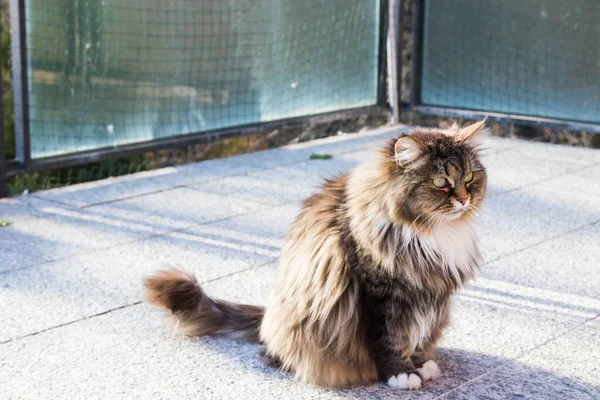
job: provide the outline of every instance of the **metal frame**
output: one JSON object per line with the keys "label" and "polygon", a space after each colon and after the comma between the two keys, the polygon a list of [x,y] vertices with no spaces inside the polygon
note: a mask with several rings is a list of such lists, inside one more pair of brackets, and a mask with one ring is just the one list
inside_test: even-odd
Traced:
{"label": "metal frame", "polygon": [[105,159],[131,155],[142,152],[181,147],[193,144],[241,136],[304,123],[318,124],[365,114],[382,114],[390,111],[386,95],[387,57],[386,52],[388,23],[388,1],[395,2],[399,0],[380,0],[380,25],[378,51],[377,104],[370,106],[269,122],[176,136],[168,138],[111,147],[38,159],[31,159],[30,138],[26,31],[25,21],[26,13],[25,0],[10,0],[12,36],[13,71],[15,119],[16,160],[9,160],[6,164],[4,157],[4,140],[0,148],[0,183],[4,183],[6,176],[12,176],[20,173],[59,168],[100,161]]}
{"label": "metal frame", "polygon": [[205,143],[268,131],[305,124],[320,124],[367,114],[372,114],[388,112],[388,108],[378,105],[370,106],[340,111],[254,124],[184,135],[180,135],[169,138],[161,139],[90,151],[74,153],[52,157],[36,159],[32,162],[27,170],[15,169],[16,163],[9,164],[8,176],[12,176],[24,172],[32,172],[67,167],[79,164],[93,163],[107,159],[122,157],[145,152],[184,147],[189,145]]}
{"label": "metal frame", "polygon": [[480,119],[486,116],[493,120],[504,122],[518,123],[524,125],[540,126],[560,129],[579,130],[594,133],[600,133],[600,124],[589,123],[580,121],[565,120],[515,114],[500,113],[491,111],[454,108],[432,105],[423,103],[421,98],[422,68],[424,39],[423,37],[425,25],[425,2],[428,0],[415,0],[414,6],[413,23],[413,55],[411,89],[410,103],[403,105],[402,109],[413,111],[418,113],[469,119]]}

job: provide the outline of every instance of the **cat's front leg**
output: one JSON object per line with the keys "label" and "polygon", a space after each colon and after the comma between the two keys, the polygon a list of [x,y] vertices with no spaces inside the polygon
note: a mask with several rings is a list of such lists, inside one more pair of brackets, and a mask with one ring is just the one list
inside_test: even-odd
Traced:
{"label": "cat's front leg", "polygon": [[423,381],[436,380],[440,377],[441,373],[440,369],[436,362],[432,360],[428,353],[421,349],[417,349],[411,356],[411,360],[416,368]]}
{"label": "cat's front leg", "polygon": [[396,346],[389,345],[389,337],[383,336],[376,341],[371,342],[369,347],[371,356],[376,365],[379,376],[391,387],[407,390],[415,390],[421,388],[422,380],[417,370],[411,360],[411,358],[407,349],[400,349]]}

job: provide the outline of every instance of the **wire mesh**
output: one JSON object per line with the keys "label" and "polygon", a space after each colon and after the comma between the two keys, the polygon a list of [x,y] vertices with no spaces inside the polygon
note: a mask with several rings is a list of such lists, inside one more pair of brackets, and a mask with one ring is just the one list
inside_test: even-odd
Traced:
{"label": "wire mesh", "polygon": [[492,0],[473,1],[469,0],[425,0],[422,52],[421,103],[428,105],[594,123],[600,123],[600,24],[600,3],[594,0],[574,0],[566,2],[561,0],[506,0],[501,2]]}
{"label": "wire mesh", "polygon": [[202,0],[139,0],[124,2],[117,0],[27,0],[25,9],[31,149],[33,159],[218,129],[372,105],[377,104],[380,9],[379,0]]}

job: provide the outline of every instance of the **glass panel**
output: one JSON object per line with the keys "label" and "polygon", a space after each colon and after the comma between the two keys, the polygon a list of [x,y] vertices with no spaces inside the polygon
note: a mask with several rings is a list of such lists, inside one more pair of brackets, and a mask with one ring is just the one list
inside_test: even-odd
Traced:
{"label": "glass panel", "polygon": [[378,58],[379,0],[134,0],[28,0],[26,12],[29,71],[31,149],[33,158],[37,158],[216,129],[371,105],[376,103]]}
{"label": "glass panel", "polygon": [[586,122],[600,123],[600,3],[596,0],[476,0],[426,0],[426,8],[423,53],[422,102],[428,105],[516,114]]}

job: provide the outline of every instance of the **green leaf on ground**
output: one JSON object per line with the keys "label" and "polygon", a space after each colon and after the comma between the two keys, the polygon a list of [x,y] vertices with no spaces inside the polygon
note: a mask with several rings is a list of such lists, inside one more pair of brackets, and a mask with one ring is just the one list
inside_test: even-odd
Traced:
{"label": "green leaf on ground", "polygon": [[308,159],[313,160],[324,160],[331,159],[333,156],[330,154],[311,154],[310,158]]}
{"label": "green leaf on ground", "polygon": [[12,224],[12,222],[4,220],[0,220],[0,227],[6,227]]}

